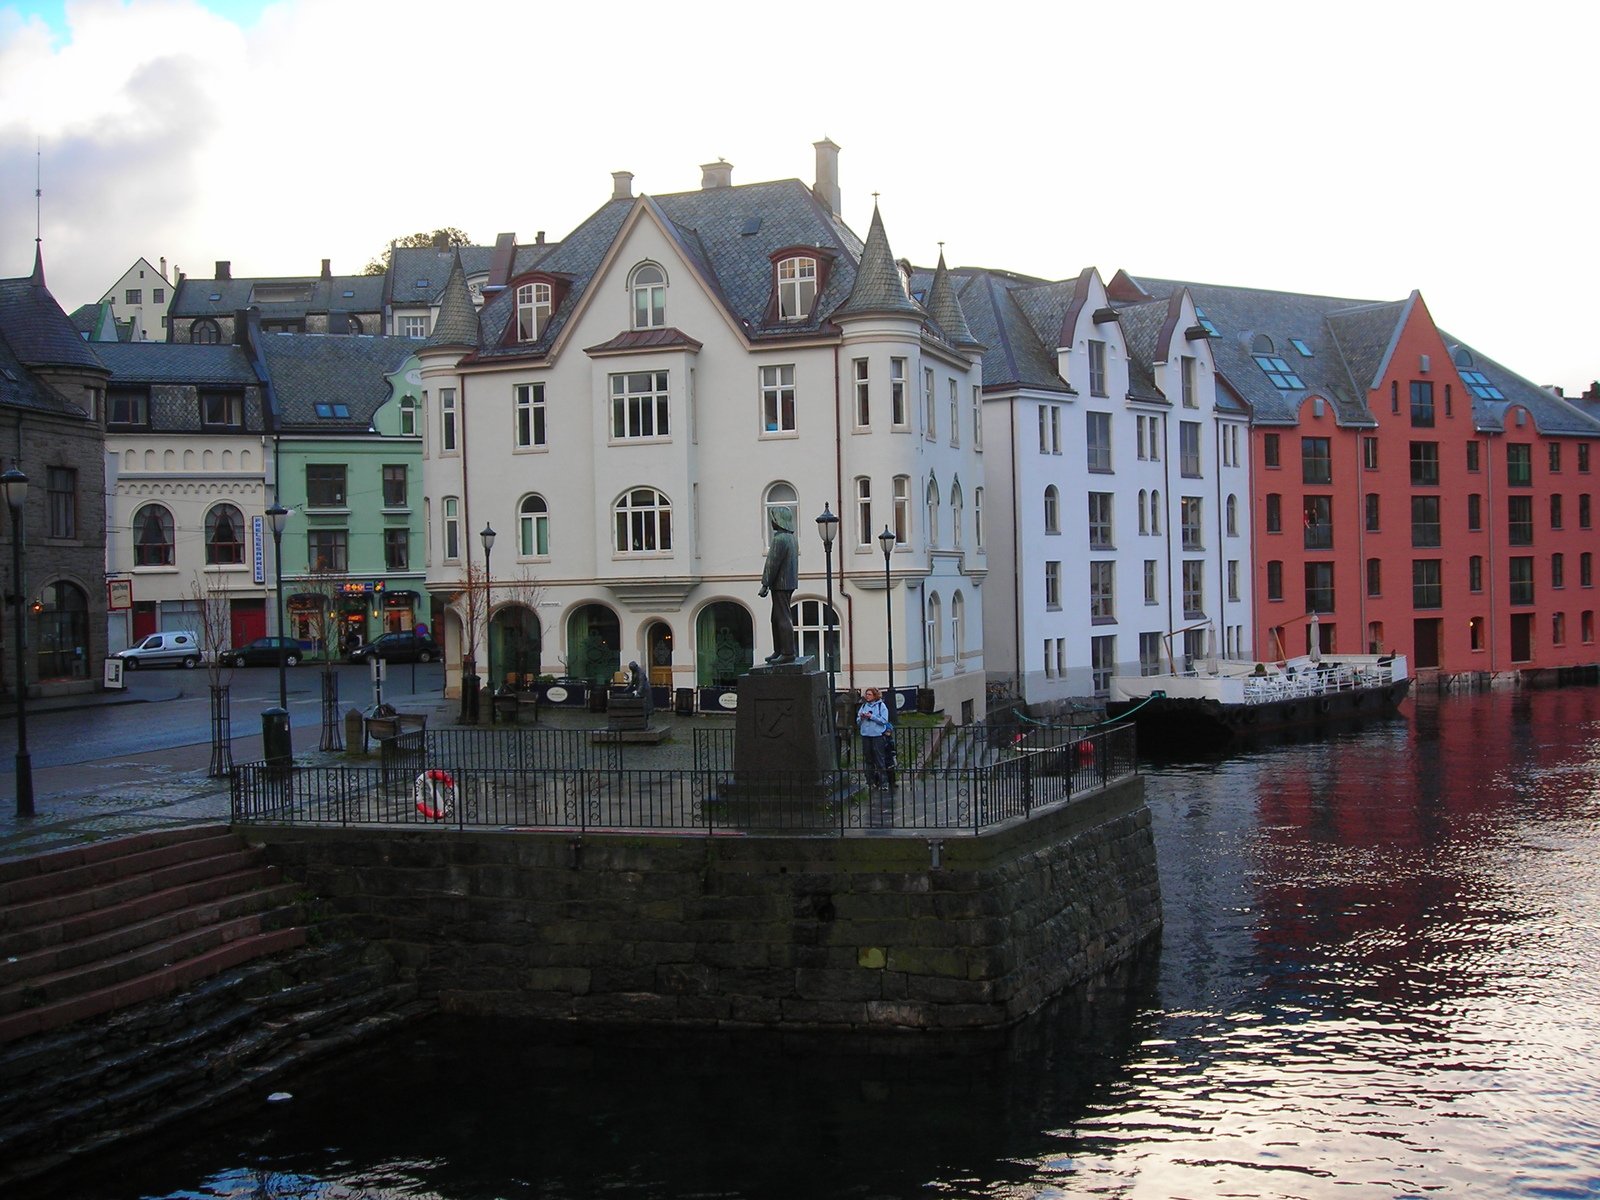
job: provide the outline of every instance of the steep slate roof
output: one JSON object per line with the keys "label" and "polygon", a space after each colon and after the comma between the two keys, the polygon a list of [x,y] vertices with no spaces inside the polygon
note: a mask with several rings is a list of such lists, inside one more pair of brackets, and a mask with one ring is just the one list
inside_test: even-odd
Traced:
{"label": "steep slate roof", "polygon": [[[684,259],[704,276],[712,292],[753,340],[812,335],[823,329],[831,312],[852,292],[862,244],[844,224],[814,197],[809,186],[795,179],[608,201],[537,262],[539,270],[568,280],[567,293],[537,342],[502,344],[515,313],[515,295],[510,289],[484,304],[477,360],[538,356],[546,353],[577,309],[623,225],[637,206],[653,214]],[[772,253],[790,246],[812,246],[829,262],[828,277],[807,321],[778,321],[769,312],[772,295]]]}
{"label": "steep slate roof", "polygon": [[1178,300],[1179,293],[1169,299],[1118,308],[1118,318],[1129,353],[1129,398],[1148,401],[1171,402],[1156,386],[1152,365],[1158,354],[1165,359],[1165,348],[1157,345],[1160,332],[1166,323],[1170,306]]}
{"label": "steep slate roof", "polygon": [[[487,275],[493,278],[493,262],[497,247],[471,245],[442,250],[426,247],[396,247],[392,254],[385,295],[392,304],[406,306],[438,303],[451,269],[454,253],[458,251],[466,276]],[[507,278],[512,279],[534,269],[542,259],[557,248],[556,242],[530,245],[517,245]]]}
{"label": "steep slate roof", "polygon": [[[168,318],[188,320],[204,317],[232,317],[237,310],[252,306],[259,309],[265,319],[299,318],[311,313],[369,313],[382,311],[386,277],[382,275],[322,277],[317,276],[243,278],[216,280],[185,278],[176,286]],[[263,302],[253,296],[257,284],[272,286],[302,285],[310,289],[309,300]]]}
{"label": "steep slate roof", "polygon": [[439,310],[432,331],[424,343],[428,346],[473,346],[477,344],[480,333],[479,313],[471,298],[461,258],[458,254],[453,256],[452,264],[441,295]]}
{"label": "steep slate roof", "polygon": [[[281,430],[285,432],[366,432],[377,410],[392,397],[388,376],[398,369],[415,350],[415,343],[407,339],[270,332],[261,336],[257,346],[277,402]],[[348,406],[348,418],[320,418],[314,409],[317,403],[342,403]]]}
{"label": "steep slate roof", "polygon": [[96,343],[99,355],[111,372],[110,384],[157,385],[252,386],[259,382],[246,353],[240,346],[230,344],[204,345],[152,342]]}
{"label": "steep slate roof", "polygon": [[[1342,424],[1367,425],[1375,423],[1366,403],[1367,379],[1358,383],[1328,322],[1329,315],[1373,308],[1373,302],[1129,276],[1146,294],[1163,299],[1184,287],[1220,334],[1210,339],[1217,371],[1249,406],[1257,424],[1292,424],[1297,422],[1299,403],[1313,394],[1330,399]],[[1274,354],[1285,360],[1305,387],[1289,390],[1279,390],[1252,357],[1253,340],[1263,333],[1271,340]],[[1365,355],[1371,339],[1371,329],[1364,319],[1349,326],[1354,338],[1358,325],[1362,336],[1353,351]],[[1291,337],[1301,339],[1313,353],[1304,358],[1290,343]],[[1392,310],[1390,326],[1400,310],[1393,305]]]}
{"label": "steep slate roof", "polygon": [[[952,272],[963,311],[975,339],[987,347],[983,356],[984,389],[990,391],[1024,388],[1061,393],[1073,391],[1058,374],[1055,348],[1046,344],[1020,302],[1023,296],[1037,297],[1038,293],[1060,291],[1060,286],[1031,278],[981,269],[959,268]],[[1059,328],[1059,312],[1053,326]]]}
{"label": "steep slate roof", "polygon": [[27,366],[50,366],[72,368],[103,369],[100,361],[45,286],[41,255],[36,255],[34,271],[30,277],[0,280],[0,332],[18,361]]}
{"label": "steep slate roof", "polygon": [[868,234],[859,259],[854,285],[844,302],[832,309],[832,318],[871,315],[901,315],[921,319],[925,313],[906,292],[902,276],[890,250],[880,211],[875,203]]}
{"label": "steep slate roof", "polygon": [[1529,408],[1538,431],[1547,434],[1593,437],[1600,434],[1600,411],[1557,395],[1549,389],[1533,383],[1452,336],[1442,328],[1440,332],[1459,369],[1479,371],[1503,394],[1504,400],[1487,399],[1472,393],[1474,418],[1478,429],[1504,432],[1506,412],[1514,403]]}
{"label": "steep slate roof", "polygon": [[938,334],[949,344],[968,353],[980,351],[985,347],[974,335],[966,318],[941,249],[937,265],[930,280],[924,285],[927,272],[919,271],[913,274],[913,288],[918,295],[926,295],[925,306]]}
{"label": "steep slate roof", "polygon": [[12,351],[5,337],[3,316],[0,316],[0,406],[28,409],[87,419],[88,413],[82,407],[71,404],[53,389],[34,377]]}

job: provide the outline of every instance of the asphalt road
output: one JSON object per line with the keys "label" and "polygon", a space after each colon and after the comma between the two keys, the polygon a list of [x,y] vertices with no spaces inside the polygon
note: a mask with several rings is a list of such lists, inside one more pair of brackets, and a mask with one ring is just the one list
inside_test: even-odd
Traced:
{"label": "asphalt road", "polygon": [[[209,672],[173,667],[125,672],[124,700],[133,702],[53,710],[30,710],[27,720],[29,749],[35,769],[122,760],[159,751],[210,746]],[[229,682],[230,716],[236,756],[252,739],[259,744],[262,711],[278,702],[278,672],[272,667],[233,669]],[[297,742],[315,736],[321,721],[321,666],[306,664],[286,669],[288,707]],[[390,664],[382,698],[404,710],[415,695],[436,700],[442,687],[442,664]],[[337,668],[340,710],[365,709],[375,702],[369,668],[341,663]],[[0,721],[0,761],[16,752],[15,720]]]}

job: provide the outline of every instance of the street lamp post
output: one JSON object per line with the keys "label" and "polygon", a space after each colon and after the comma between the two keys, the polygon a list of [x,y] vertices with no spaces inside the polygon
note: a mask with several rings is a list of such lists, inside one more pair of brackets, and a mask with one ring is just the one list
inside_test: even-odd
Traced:
{"label": "street lamp post", "polygon": [[489,688],[491,724],[497,723],[496,694],[492,640],[492,575],[491,560],[492,550],[497,536],[491,525],[487,523],[479,535],[485,558],[485,640],[486,666]]}
{"label": "street lamp post", "polygon": [[276,499],[266,512],[273,536],[277,632],[279,640],[277,657],[278,663],[279,698],[277,708],[263,711],[263,751],[265,760],[272,765],[286,767],[292,760],[292,741],[287,704],[287,680],[283,641],[285,636],[282,582],[282,538],[289,511]]}
{"label": "street lamp post", "polygon": [[16,670],[14,684],[16,700],[17,746],[15,757],[16,795],[16,816],[21,819],[35,816],[34,792],[26,725],[27,691],[25,666],[23,552],[24,505],[28,489],[28,477],[18,468],[14,466],[0,475],[0,486],[11,515],[13,553],[14,628]]}
{"label": "street lamp post", "polygon": [[896,706],[893,665],[892,612],[890,564],[891,555],[897,540],[894,531],[887,526],[877,538],[883,553],[885,566],[886,630],[888,672],[888,686],[887,707],[892,722]]}
{"label": "street lamp post", "polygon": [[825,502],[824,512],[815,519],[825,549],[826,571],[826,604],[822,640],[822,654],[827,665],[828,681],[828,705],[833,744],[835,770],[839,764],[839,739],[837,725],[837,707],[835,687],[835,664],[830,641],[834,623],[834,612],[831,555],[839,519],[831,510],[829,504]]}

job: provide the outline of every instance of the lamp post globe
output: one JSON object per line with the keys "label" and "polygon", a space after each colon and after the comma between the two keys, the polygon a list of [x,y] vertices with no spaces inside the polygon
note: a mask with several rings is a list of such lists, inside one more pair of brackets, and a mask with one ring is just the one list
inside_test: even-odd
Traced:
{"label": "lamp post globe", "polygon": [[13,553],[13,579],[15,662],[14,688],[16,701],[17,747],[15,758],[16,816],[21,819],[35,816],[34,793],[30,754],[27,742],[27,691],[25,662],[23,545],[24,509],[29,483],[27,475],[14,465],[0,475],[0,489],[10,513]]}

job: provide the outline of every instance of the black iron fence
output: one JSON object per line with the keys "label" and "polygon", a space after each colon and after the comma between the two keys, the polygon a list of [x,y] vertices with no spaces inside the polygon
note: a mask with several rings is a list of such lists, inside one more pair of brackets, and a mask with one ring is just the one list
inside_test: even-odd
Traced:
{"label": "black iron fence", "polygon": [[232,769],[232,818],[251,823],[433,826],[591,831],[766,832],[844,835],[857,830],[976,832],[1094,792],[1137,773],[1132,725],[1092,731],[1043,726],[899,730],[893,787],[869,789],[865,771],[851,764],[815,777],[739,776],[734,771],[731,730],[694,730],[692,765],[651,768],[648,755],[593,741],[584,730],[472,730],[412,731],[382,742],[379,766],[277,767],[257,762]]}

